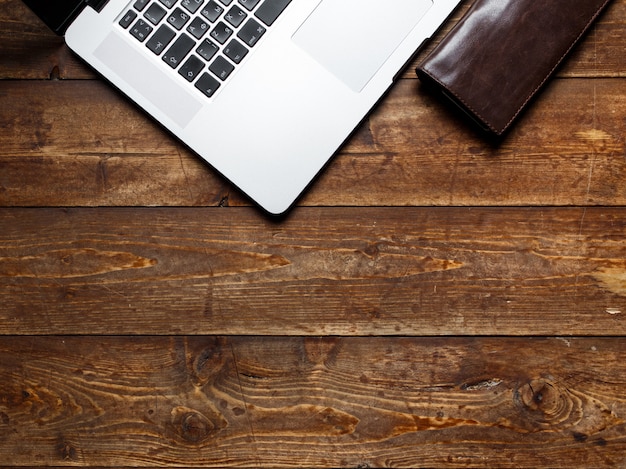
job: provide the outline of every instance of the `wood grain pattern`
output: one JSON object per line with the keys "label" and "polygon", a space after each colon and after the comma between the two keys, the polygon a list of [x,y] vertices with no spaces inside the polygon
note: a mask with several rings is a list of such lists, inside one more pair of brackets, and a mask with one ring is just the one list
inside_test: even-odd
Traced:
{"label": "wood grain pattern", "polygon": [[21,2],[17,0],[0,0],[0,79],[46,79],[69,78],[95,78],[94,74],[65,47],[63,38],[57,36],[53,33]]}
{"label": "wood grain pattern", "polygon": [[467,0],[381,101],[294,209],[284,218],[269,218],[84,65],[17,0],[0,0],[0,467],[233,467],[626,468],[626,0],[615,0],[506,139],[498,145],[481,138],[458,115],[422,89],[412,69],[470,6]]}
{"label": "wood grain pattern", "polygon": [[621,468],[626,462],[626,401],[624,397],[626,352],[620,339],[525,339],[349,338],[139,337],[132,339],[105,337],[96,342],[78,337],[0,338],[0,379],[7,384],[0,391],[0,429],[4,429],[0,458],[19,464],[75,465],[150,466],[165,465],[287,467],[297,466],[338,467],[417,467],[446,465],[450,467],[594,467],[614,465]]}
{"label": "wood grain pattern", "polygon": [[[493,147],[459,119],[451,119],[452,114],[408,79],[398,84],[343,149],[301,201],[301,205],[382,206],[397,205],[626,205],[626,187],[618,182],[626,178],[626,121],[626,80],[556,80],[503,143]],[[0,82],[1,127],[6,129],[0,136],[0,206],[185,205],[189,206],[246,205],[248,200],[106,85],[97,81],[36,83],[24,82]],[[504,177],[503,183],[493,184],[493,176]],[[24,115],[24,106],[32,111]]]}
{"label": "wood grain pattern", "polygon": [[474,335],[549,335],[553,334],[610,335],[626,333],[626,219],[622,208],[525,209],[393,209],[298,209],[286,220],[277,223],[263,218],[252,209],[99,209],[87,210],[1,209],[0,224],[5,226],[0,242],[0,287],[8,304],[0,313],[0,333],[46,334],[123,334],[162,333],[271,334],[278,328],[287,335]]}

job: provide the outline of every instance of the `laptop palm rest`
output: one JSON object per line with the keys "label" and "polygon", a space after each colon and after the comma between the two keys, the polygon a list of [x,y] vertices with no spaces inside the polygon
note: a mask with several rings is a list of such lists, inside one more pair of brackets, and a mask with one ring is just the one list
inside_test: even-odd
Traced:
{"label": "laptop palm rest", "polygon": [[94,56],[101,61],[116,74],[148,100],[164,114],[182,128],[186,127],[192,119],[202,108],[201,102],[192,97],[187,91],[141,54],[130,46],[115,33],[110,33],[94,52]]}
{"label": "laptop palm rest", "polygon": [[302,49],[355,92],[360,92],[433,4],[431,0],[393,0],[391,8],[386,5],[382,9],[379,2],[364,2],[360,0],[323,0],[296,32],[292,39]]}

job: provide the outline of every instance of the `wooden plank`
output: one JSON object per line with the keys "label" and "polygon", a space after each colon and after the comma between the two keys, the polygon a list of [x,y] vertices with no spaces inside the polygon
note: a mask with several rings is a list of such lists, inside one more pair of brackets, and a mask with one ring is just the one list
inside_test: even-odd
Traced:
{"label": "wooden plank", "polygon": [[106,84],[97,81],[51,82],[0,82],[0,107],[4,110],[0,117],[0,154],[0,205],[168,205],[172,204],[193,205],[218,205],[223,197],[227,197],[229,185],[213,171],[208,169],[149,118]]}
{"label": "wooden plank", "polygon": [[[40,79],[57,78],[90,79],[96,76],[63,45],[63,40],[50,32],[20,0],[0,0],[0,78]],[[626,63],[624,51],[626,40],[626,0],[615,0],[594,27],[592,32],[576,50],[573,57],[560,72],[561,76],[597,77],[626,76]],[[419,57],[407,68],[406,77],[415,79],[413,71],[419,61],[441,38],[467,9],[471,1],[466,1],[444,26],[441,31]]]}
{"label": "wooden plank", "polygon": [[62,37],[57,36],[48,29],[21,0],[0,0],[0,79],[46,79],[69,78],[95,78],[95,74],[76,57],[66,46]]}
{"label": "wooden plank", "polygon": [[[246,199],[88,69],[17,0],[0,0],[0,237],[0,466],[179,467],[626,467],[626,322],[626,140],[626,0],[616,0],[503,144],[492,146],[419,86],[413,72],[417,59],[287,218],[265,219]],[[434,45],[467,8],[467,1],[433,41]]]}
{"label": "wooden plank", "polygon": [[623,137],[626,133],[626,80],[563,80],[553,81],[521,118],[506,139],[496,145],[483,138],[452,110],[426,92],[408,82],[399,83],[377,109],[342,153],[321,176],[319,182],[304,200],[302,204],[321,205],[507,205],[625,205],[626,193],[621,182],[626,166],[626,143]]}
{"label": "wooden plank", "polygon": [[626,208],[395,208],[301,208],[279,222],[264,218],[253,208],[197,209],[1,209],[0,217],[0,290],[4,301],[0,313],[0,334],[215,334],[356,335],[607,335],[626,334]]}
{"label": "wooden plank", "polygon": [[622,339],[597,339],[382,338],[106,337],[96,341],[84,337],[0,338],[0,457],[4,464],[36,466],[53,465],[149,466],[364,467],[553,467],[558,468],[623,467],[626,462],[626,350]]}
{"label": "wooden plank", "polygon": [[[626,173],[626,79],[592,80],[555,80],[504,142],[496,147],[478,136],[464,120],[458,119],[441,103],[406,79],[396,86],[323,173],[300,203],[310,205],[626,205],[626,190],[622,182]],[[0,201],[0,206],[72,206],[185,205],[189,206],[246,205],[248,200],[108,86],[96,81],[50,82],[8,82],[0,82]]]}

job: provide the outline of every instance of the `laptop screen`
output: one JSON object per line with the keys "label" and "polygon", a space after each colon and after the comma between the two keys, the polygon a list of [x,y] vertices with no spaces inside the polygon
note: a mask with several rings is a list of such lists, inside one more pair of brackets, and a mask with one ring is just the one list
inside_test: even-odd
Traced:
{"label": "laptop screen", "polygon": [[23,0],[25,4],[39,16],[46,24],[51,29],[56,33],[62,35],[65,31],[71,22],[81,11],[87,2],[83,0]]}

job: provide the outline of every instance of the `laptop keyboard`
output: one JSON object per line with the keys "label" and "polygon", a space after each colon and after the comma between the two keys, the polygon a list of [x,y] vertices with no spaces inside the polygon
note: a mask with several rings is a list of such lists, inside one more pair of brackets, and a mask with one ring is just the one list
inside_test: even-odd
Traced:
{"label": "laptop keyboard", "polygon": [[181,78],[192,84],[207,97],[212,97],[259,41],[292,0],[134,0],[117,22],[133,37],[162,59],[163,63],[177,71]]}

